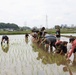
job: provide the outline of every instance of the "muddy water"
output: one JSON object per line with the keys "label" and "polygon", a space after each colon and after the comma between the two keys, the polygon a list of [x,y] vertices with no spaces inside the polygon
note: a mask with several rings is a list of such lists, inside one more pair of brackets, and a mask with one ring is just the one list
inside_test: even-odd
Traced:
{"label": "muddy water", "polygon": [[[53,56],[52,58],[51,56],[52,60],[49,62],[45,62],[48,61],[47,59],[44,55],[42,56],[41,57],[46,59],[46,61],[45,61],[38,57],[41,55],[39,55],[39,51],[35,50],[37,51],[35,51],[32,46],[31,36],[29,36],[27,43],[24,37],[24,35],[8,35],[10,42],[9,40],[10,44],[9,42],[9,46],[8,50],[9,49],[7,53],[2,50],[1,45],[0,48],[0,75],[69,75],[68,71],[66,72],[63,71],[63,67],[62,63],[61,65],[56,64],[53,60]],[[1,41],[1,37],[2,37],[0,34],[0,39]],[[65,38],[62,39],[65,40]],[[52,61],[51,65],[50,63]],[[40,53],[43,54],[45,53]],[[48,55],[50,55],[49,53]],[[50,61],[50,58],[49,59]],[[43,63],[44,62],[46,63]]]}

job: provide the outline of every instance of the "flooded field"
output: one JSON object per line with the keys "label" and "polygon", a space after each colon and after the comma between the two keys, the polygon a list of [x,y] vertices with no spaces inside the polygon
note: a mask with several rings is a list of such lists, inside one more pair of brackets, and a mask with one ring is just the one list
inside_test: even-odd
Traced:
{"label": "flooded field", "polygon": [[[36,48],[38,47],[33,46],[31,39],[31,36],[29,36],[28,40],[29,41],[25,40],[25,35],[8,35],[9,39],[9,45],[8,52],[7,53],[3,51],[1,45],[0,48],[0,75],[70,75],[68,71],[66,72],[63,71],[63,66],[64,68],[65,64],[64,62],[66,61],[62,61],[63,59],[64,58],[57,55],[55,56],[53,55],[52,57],[50,53],[46,53],[46,52],[42,50],[41,52],[40,49]],[[68,38],[61,37],[61,40],[68,40]],[[0,34],[0,39],[1,41],[1,37],[2,37]],[[74,66],[73,68],[75,68]],[[76,75],[75,73],[74,75]],[[58,60],[59,59],[61,60]]]}
{"label": "flooded field", "polygon": [[73,34],[70,33],[68,34],[60,34],[63,35],[71,36],[72,34],[72,36],[76,36],[76,33],[71,33]]}

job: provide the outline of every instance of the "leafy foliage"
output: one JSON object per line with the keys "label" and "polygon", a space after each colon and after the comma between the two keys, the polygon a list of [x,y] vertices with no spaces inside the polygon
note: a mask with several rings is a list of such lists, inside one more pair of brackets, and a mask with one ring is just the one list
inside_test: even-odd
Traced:
{"label": "leafy foliage", "polygon": [[13,23],[12,24],[8,23],[0,23],[0,29],[10,28],[11,29],[19,29],[18,25],[17,25]]}

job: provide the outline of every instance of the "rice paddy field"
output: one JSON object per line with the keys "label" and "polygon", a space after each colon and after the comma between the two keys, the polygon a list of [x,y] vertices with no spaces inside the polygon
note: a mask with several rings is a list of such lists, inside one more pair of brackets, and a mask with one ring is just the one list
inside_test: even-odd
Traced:
{"label": "rice paddy field", "polygon": [[[0,75],[70,75],[68,71],[65,72],[64,73],[63,68],[65,65],[64,57],[56,55],[52,55],[52,54],[48,52],[47,54],[44,50],[42,50],[38,47],[34,45],[37,45],[32,43],[32,38],[30,35],[28,39],[29,40],[25,39],[25,35],[8,35],[9,39],[9,45],[8,47],[10,48],[6,48],[9,50],[6,52],[5,53],[0,45]],[[70,69],[74,69],[74,72],[75,74],[73,75],[76,75],[76,70],[75,72],[76,67],[74,67]],[[64,40],[68,40],[68,38],[63,38],[63,37],[60,39]],[[1,34],[0,37],[0,41],[2,37],[2,36]]]}

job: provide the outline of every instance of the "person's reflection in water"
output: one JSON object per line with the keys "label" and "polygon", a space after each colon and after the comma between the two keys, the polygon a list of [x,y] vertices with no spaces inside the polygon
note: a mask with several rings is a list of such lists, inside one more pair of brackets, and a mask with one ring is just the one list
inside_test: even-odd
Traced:
{"label": "person's reflection in water", "polygon": [[45,51],[41,48],[40,48],[35,44],[33,44],[33,48],[34,52],[38,52],[38,55],[37,60],[40,60],[41,58],[42,62],[42,63],[47,64],[55,64],[56,62],[57,65],[61,64],[65,64],[66,62],[65,63],[66,58],[65,60],[64,56],[58,54],[52,53],[51,54]]}
{"label": "person's reflection in water", "polygon": [[69,73],[69,75],[73,75],[72,71],[71,70],[68,65],[63,67],[63,71],[66,72],[68,71]]}
{"label": "person's reflection in water", "polygon": [[[59,55],[53,56],[55,55],[51,55],[44,53],[40,53],[39,51],[37,59],[38,60],[42,59],[42,63],[47,64],[55,64],[56,62],[57,66],[64,65],[64,67],[62,67],[62,70],[65,72],[67,72],[67,75],[70,74],[68,75],[73,75],[73,74],[69,66],[68,64],[67,66],[67,60],[65,63],[65,58],[64,60],[63,56]],[[59,59],[60,59],[60,60],[59,61]]]}
{"label": "person's reflection in water", "polygon": [[3,41],[1,45],[2,49],[5,53],[7,53],[9,49],[9,42],[7,45],[7,41]]}
{"label": "person's reflection in water", "polygon": [[25,41],[28,45],[28,38],[29,34],[27,32],[25,35]]}
{"label": "person's reflection in water", "polygon": [[[46,65],[47,64],[52,64],[50,65],[55,64],[58,66],[62,68],[62,73],[64,71],[66,75],[74,75],[72,73],[73,69],[72,71],[69,69],[73,67],[70,67],[69,63],[71,62],[69,61],[67,61],[65,56],[59,54],[53,53],[51,54],[46,52],[42,49],[36,46],[36,44],[33,45],[34,50],[33,48],[34,52],[38,52],[38,55],[37,60],[40,60],[41,58],[42,63]],[[67,65],[68,63],[68,67]],[[75,68],[74,66],[73,68]],[[62,65],[63,65],[63,66],[62,67]]]}

